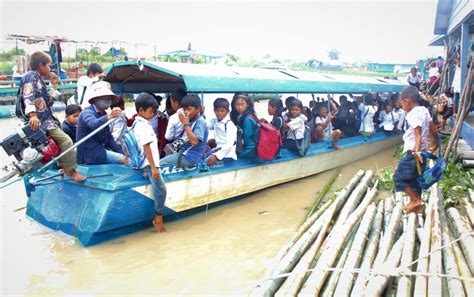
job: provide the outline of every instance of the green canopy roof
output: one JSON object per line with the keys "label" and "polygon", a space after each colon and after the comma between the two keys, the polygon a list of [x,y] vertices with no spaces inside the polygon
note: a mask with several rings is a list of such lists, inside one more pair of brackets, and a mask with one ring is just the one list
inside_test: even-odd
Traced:
{"label": "green canopy roof", "polygon": [[179,87],[184,88],[189,92],[218,93],[246,92],[253,93],[341,93],[390,92],[399,92],[407,85],[397,80],[370,77],[348,76],[336,74],[326,74],[311,72],[287,71],[268,69],[220,66],[205,64],[194,64],[172,63],[139,61],[114,62],[105,79],[111,83],[115,92],[122,93],[152,92],[156,93],[172,91]]}

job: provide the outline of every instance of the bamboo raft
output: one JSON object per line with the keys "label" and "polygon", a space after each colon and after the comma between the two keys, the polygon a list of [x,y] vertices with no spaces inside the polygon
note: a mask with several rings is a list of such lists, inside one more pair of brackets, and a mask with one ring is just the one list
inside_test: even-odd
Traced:
{"label": "bamboo raft", "polygon": [[455,208],[444,209],[442,193],[436,184],[432,186],[428,194],[423,197],[426,208],[423,214],[404,214],[403,208],[408,202],[408,197],[398,193],[389,198],[378,200],[378,181],[374,181],[373,172],[360,170],[339,193],[336,197],[327,201],[299,227],[297,231],[281,249],[262,281],[250,293],[254,296],[463,296],[474,296],[474,237],[472,215],[474,193],[464,200],[469,216],[462,216],[459,210]]}

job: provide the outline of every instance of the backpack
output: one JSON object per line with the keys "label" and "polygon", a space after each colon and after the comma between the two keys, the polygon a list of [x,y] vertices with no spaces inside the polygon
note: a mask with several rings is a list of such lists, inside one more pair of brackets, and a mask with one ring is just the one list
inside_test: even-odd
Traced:
{"label": "backpack", "polygon": [[417,180],[420,186],[423,190],[430,188],[433,184],[438,182],[444,177],[443,172],[446,166],[445,160],[441,157],[441,150],[440,148],[438,156],[432,154],[426,151],[422,151],[421,154],[425,160],[429,159],[437,161],[434,166],[430,168],[423,166],[422,174],[418,176]]}
{"label": "backpack", "polygon": [[128,162],[130,167],[134,169],[139,169],[145,160],[146,156],[140,151],[139,146],[133,130],[137,121],[135,121],[130,129],[125,132],[122,136],[121,143]]}
{"label": "backpack", "polygon": [[258,121],[257,122],[260,128],[259,131],[259,138],[257,146],[257,154],[261,159],[266,160],[270,160],[274,159],[279,150],[282,145],[282,139],[280,131],[271,124]]}
{"label": "backpack", "polygon": [[[300,155],[301,156],[305,156],[311,145],[311,133],[310,129],[308,125],[305,125],[304,136],[300,144],[298,140],[295,141],[298,151],[298,152]],[[294,134],[295,133],[292,129],[291,132],[292,130]]]}

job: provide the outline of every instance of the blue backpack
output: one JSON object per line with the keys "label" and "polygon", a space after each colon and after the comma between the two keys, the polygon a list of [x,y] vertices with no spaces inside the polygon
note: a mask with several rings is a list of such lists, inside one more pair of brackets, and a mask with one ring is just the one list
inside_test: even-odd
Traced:
{"label": "blue backpack", "polygon": [[441,149],[439,149],[438,156],[432,154],[426,151],[422,151],[421,154],[424,160],[429,160],[427,159],[436,160],[435,166],[428,168],[425,161],[423,165],[422,174],[418,176],[417,180],[422,189],[427,189],[431,187],[431,186],[439,181],[444,177],[443,172],[446,166],[445,160],[441,157]]}
{"label": "blue backpack", "polygon": [[128,165],[134,169],[140,169],[140,168],[145,160],[146,156],[140,151],[138,142],[133,132],[133,130],[137,121],[135,121],[130,129],[125,132],[122,136],[122,140],[121,140],[124,153],[127,157]]}
{"label": "blue backpack", "polygon": [[302,140],[300,145],[299,141],[295,141],[296,143],[297,149],[300,156],[305,156],[311,145],[311,133],[310,129],[308,125],[305,125],[304,136]]}

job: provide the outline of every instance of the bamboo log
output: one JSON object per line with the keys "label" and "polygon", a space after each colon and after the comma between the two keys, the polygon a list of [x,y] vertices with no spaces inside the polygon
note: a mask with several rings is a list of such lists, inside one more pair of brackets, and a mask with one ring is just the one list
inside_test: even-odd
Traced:
{"label": "bamboo log", "polygon": [[358,274],[352,290],[352,295],[357,296],[362,296],[364,292],[369,274],[369,271],[372,266],[376,256],[378,249],[378,245],[382,230],[383,220],[384,207],[383,206],[384,202],[383,200],[378,203],[377,208],[377,212],[374,220],[371,227],[368,240],[366,246],[362,260],[362,263],[360,267],[360,273]]}
{"label": "bamboo log", "polygon": [[[346,242],[341,254],[337,260],[335,268],[338,269],[343,269],[345,264],[348,259],[348,257],[357,233],[360,226],[359,222],[353,229],[347,241]],[[333,295],[340,278],[341,272],[335,271],[330,273],[328,277],[323,288],[321,296],[328,297],[334,296]]]}
{"label": "bamboo log", "polygon": [[440,215],[441,207],[441,200],[438,191],[438,185],[436,182],[431,188],[431,195],[433,202],[433,225],[431,235],[431,253],[429,263],[429,271],[432,275],[428,280],[428,295],[433,296],[439,294],[442,290],[442,282],[441,277],[434,275],[443,273],[442,272],[442,253],[441,248],[442,244],[441,233],[441,219]]}
{"label": "bamboo log", "polygon": [[385,262],[387,256],[388,256],[389,252],[392,247],[398,233],[400,229],[402,221],[402,216],[403,212],[401,204],[397,203],[394,208],[387,231],[384,235],[382,239],[381,245],[378,252],[374,262],[373,268],[376,269]]}
{"label": "bamboo log", "polygon": [[[473,275],[471,273],[468,265],[463,254],[458,242],[451,244],[454,255],[457,267],[460,275],[464,277],[472,278]],[[462,280],[463,285],[466,293],[468,297],[474,297],[474,282],[470,282],[466,280]],[[449,225],[446,221],[446,230],[445,234],[448,242],[452,242],[454,239],[451,229],[450,230]]]}
{"label": "bamboo log", "polygon": [[[330,215],[323,218],[325,219],[318,220],[306,231],[276,265],[271,271],[270,275],[265,277],[264,281],[260,284],[252,291],[251,295],[258,295],[273,296],[286,278],[272,278],[273,275],[278,275],[290,272],[296,265],[302,256],[311,245],[324,226],[328,226],[334,215],[341,209],[350,193],[350,188],[345,189],[340,192],[333,203],[327,211]],[[351,181],[348,186],[352,187],[352,181],[357,179],[354,177]]]}
{"label": "bamboo log", "polygon": [[384,206],[384,222],[383,231],[384,233],[387,231],[388,225],[390,221],[390,217],[392,213],[394,205],[394,199],[393,197],[389,197],[385,199]]}
{"label": "bamboo log", "polygon": [[390,252],[386,260],[378,267],[374,268],[375,275],[369,280],[366,290],[368,296],[381,296],[388,283],[391,276],[387,274],[393,273],[399,265],[403,249],[404,235],[402,235],[396,242]]}
{"label": "bamboo log", "polygon": [[[417,272],[424,273],[428,273],[429,259],[428,255],[430,251],[431,241],[432,212],[432,201],[430,200],[427,206],[425,222],[423,233],[423,238],[421,241],[420,249],[418,257],[419,261],[418,260]],[[427,278],[424,276],[417,276],[415,279],[415,283],[414,296],[426,296],[427,286]]]}
{"label": "bamboo log", "polygon": [[[454,254],[453,247],[447,244],[451,242],[449,234],[449,231],[446,220],[445,221],[446,215],[443,207],[441,210],[442,245],[447,247],[442,249],[443,259],[443,263],[444,269],[446,274],[454,276],[460,276],[459,270],[456,263],[456,258]],[[466,296],[462,282],[460,280],[452,278],[447,278],[448,295],[451,297],[462,297]],[[471,293],[474,294],[474,289]]]}
{"label": "bamboo log", "polygon": [[317,262],[315,266],[315,270],[311,273],[305,282],[299,294],[300,295],[318,295],[328,275],[327,269],[332,267],[336,260],[337,256],[350,233],[353,227],[358,223],[377,193],[377,181],[373,188],[369,190],[360,204],[353,213],[352,212],[339,229],[334,228],[331,233],[328,243]]}
{"label": "bamboo log", "polygon": [[[327,201],[317,212],[312,215],[299,227],[297,231],[290,239],[282,248],[276,256],[275,261],[281,260],[298,240],[316,221],[322,214],[332,203],[332,201]],[[366,173],[362,170],[359,170],[350,180],[346,185],[340,192],[337,197],[340,199],[344,199],[348,197],[352,191],[356,186],[362,177]]]}
{"label": "bamboo log", "polygon": [[[405,233],[405,240],[403,248],[401,263],[401,267],[412,273],[412,266],[408,265],[413,262],[413,258],[415,246],[416,221],[417,215],[414,213],[410,213],[408,216],[407,230]],[[412,288],[412,277],[404,275],[400,278],[398,283],[397,296],[399,297],[410,296]]]}
{"label": "bamboo log", "polygon": [[469,267],[472,275],[474,273],[474,236],[472,235],[466,236],[473,231],[472,230],[466,221],[461,216],[459,212],[456,208],[452,207],[446,210],[449,221],[455,236],[457,238],[464,236],[459,242],[462,250],[466,258]]}
{"label": "bamboo log", "polygon": [[[463,200],[466,211],[467,214],[470,221],[470,226],[472,231],[472,227],[474,223],[474,207],[472,203],[471,203],[469,198],[465,197],[464,196]],[[472,191],[471,189],[470,191]]]}
{"label": "bamboo log", "polygon": [[335,290],[334,295],[337,296],[349,296],[356,274],[349,271],[358,267],[362,259],[364,248],[368,239],[369,231],[370,231],[372,222],[376,214],[377,208],[373,202],[368,208],[366,212],[363,217],[359,227],[346,262],[344,266],[344,271],[340,276],[339,281]]}
{"label": "bamboo log", "polygon": [[464,148],[459,148],[458,146],[458,155],[459,159],[474,160],[474,151],[469,148],[470,149]]}
{"label": "bamboo log", "polygon": [[362,178],[361,181],[353,191],[347,200],[344,206],[340,212],[334,225],[334,229],[338,229],[341,225],[342,226],[347,218],[356,208],[364,194],[366,193],[369,186],[369,184],[373,177],[373,172],[369,169]]}
{"label": "bamboo log", "polygon": [[474,168],[474,160],[470,160],[464,159],[462,162],[462,166],[465,168]]}

